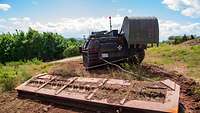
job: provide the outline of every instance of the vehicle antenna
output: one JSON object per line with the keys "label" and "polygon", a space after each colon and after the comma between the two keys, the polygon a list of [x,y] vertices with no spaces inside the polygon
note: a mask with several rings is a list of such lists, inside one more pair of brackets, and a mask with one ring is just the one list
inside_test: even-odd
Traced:
{"label": "vehicle antenna", "polygon": [[111,20],[111,16],[109,16],[110,27],[110,31],[112,31],[112,27]]}

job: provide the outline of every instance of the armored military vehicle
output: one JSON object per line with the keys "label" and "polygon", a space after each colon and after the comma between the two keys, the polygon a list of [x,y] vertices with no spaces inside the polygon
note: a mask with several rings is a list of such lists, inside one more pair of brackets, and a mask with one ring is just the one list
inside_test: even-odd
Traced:
{"label": "armored military vehicle", "polygon": [[125,60],[129,62],[129,63],[140,64],[143,60],[145,56],[145,51],[144,51],[147,47],[148,44],[158,44],[159,42],[159,30],[158,19],[155,17],[128,17],[126,16],[123,21],[123,23],[120,31],[116,30],[106,31],[92,32],[89,36],[84,45],[80,49],[81,52],[83,56],[83,60],[84,66],[88,69],[107,64],[101,59],[103,59],[110,62],[117,62]]}

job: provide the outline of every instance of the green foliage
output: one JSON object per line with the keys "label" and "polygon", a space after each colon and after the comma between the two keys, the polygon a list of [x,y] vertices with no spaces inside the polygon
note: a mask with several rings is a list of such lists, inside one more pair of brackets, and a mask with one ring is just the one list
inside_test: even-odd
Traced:
{"label": "green foliage", "polygon": [[174,44],[179,44],[185,41],[186,39],[185,40],[183,35],[183,37],[179,36],[175,36]]}
{"label": "green foliage", "polygon": [[31,59],[33,60],[29,60],[22,62],[23,61],[13,62],[9,62],[4,64],[0,64],[0,91],[9,91],[13,89],[18,85],[23,82],[27,80],[37,73],[44,73],[48,71],[50,67],[52,67],[56,65],[57,64],[49,63],[44,63],[37,59]]}
{"label": "green foliage", "polygon": [[126,70],[131,70],[136,66],[131,65],[127,63],[122,63],[121,66]]}
{"label": "green foliage", "polygon": [[79,50],[79,48],[77,47],[72,47],[74,46],[70,47],[69,47],[65,49],[64,53],[63,53],[65,57],[69,57],[76,56],[80,55]]}
{"label": "green foliage", "polygon": [[174,44],[179,44],[184,42],[190,40],[197,38],[196,36],[192,35],[188,36],[184,34],[184,36],[169,36],[168,40],[167,41],[163,41],[163,43]]}
{"label": "green foliage", "polygon": [[195,39],[195,36],[193,35],[191,35],[191,39]]}
{"label": "green foliage", "polygon": [[200,85],[198,88],[197,86],[192,88],[192,93],[195,94],[199,95],[200,97]]}
{"label": "green foliage", "polygon": [[80,55],[79,49],[79,45],[80,47],[83,43],[83,40],[77,40],[73,38],[68,38],[70,39],[66,39],[66,43],[67,47],[64,51],[63,54],[65,57],[69,57],[76,56]]}
{"label": "green foliage", "polygon": [[0,87],[2,91],[9,91],[15,88],[17,84],[21,83],[22,82],[23,82],[31,77],[31,75],[27,72],[26,68],[22,67],[18,65],[12,65],[14,66],[9,65],[7,66],[2,66],[0,70]]}
{"label": "green foliage", "polygon": [[10,61],[17,61],[21,60],[24,61],[36,58],[46,61],[63,58],[64,57],[79,55],[78,50],[78,46],[82,45],[82,41],[79,41],[73,38],[67,39],[66,39],[62,36],[56,33],[47,32],[43,32],[41,33],[37,31],[30,28],[29,29],[27,33],[26,33],[22,31],[16,30],[16,33],[12,34],[11,33],[3,34],[0,35],[0,62],[3,63]]}
{"label": "green foliage", "polygon": [[180,66],[180,69],[183,69],[184,71],[188,71],[185,74],[193,78],[198,81],[200,81],[200,76],[199,78],[200,70],[200,46],[198,45],[192,46],[178,45],[174,45],[162,44],[158,47],[149,48],[146,53],[146,56],[144,62],[153,64],[162,65],[163,67],[171,69],[173,65],[174,66]]}
{"label": "green foliage", "polygon": [[2,67],[0,70],[0,85],[3,91],[7,91],[12,90],[15,86],[15,85],[17,82],[16,78],[18,77],[16,75],[17,73],[13,67]]}
{"label": "green foliage", "polygon": [[[20,62],[14,62],[6,63],[5,65],[1,65],[0,68],[0,87],[2,91],[9,91],[15,88],[17,84],[21,83],[22,82],[23,82],[31,77],[31,75],[26,71],[28,71],[26,67],[25,67],[21,65],[25,65],[26,63],[24,62],[18,61]],[[27,64],[29,64],[30,66],[31,62],[32,61],[28,61]],[[34,65],[34,62],[33,63]]]}

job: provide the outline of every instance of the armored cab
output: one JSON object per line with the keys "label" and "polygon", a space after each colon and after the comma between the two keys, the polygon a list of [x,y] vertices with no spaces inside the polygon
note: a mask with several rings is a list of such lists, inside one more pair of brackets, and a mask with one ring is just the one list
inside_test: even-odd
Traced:
{"label": "armored cab", "polygon": [[128,43],[129,48],[130,46],[131,45],[143,44],[154,43],[159,43],[159,28],[158,21],[156,17],[127,17],[127,15],[124,19],[122,26],[121,33],[122,35],[123,33]]}
{"label": "armored cab", "polygon": [[83,56],[83,63],[86,68],[86,69],[90,69],[96,67],[107,64],[105,61],[113,62],[124,61],[128,61],[128,63],[140,64],[143,60],[146,52],[143,50],[147,48],[147,44],[157,43],[158,45],[159,41],[159,29],[158,22],[157,18],[153,17],[125,17],[120,32],[117,31],[119,30],[111,30],[110,32],[106,31],[92,32],[92,33],[88,38],[85,43],[83,47],[79,48]]}

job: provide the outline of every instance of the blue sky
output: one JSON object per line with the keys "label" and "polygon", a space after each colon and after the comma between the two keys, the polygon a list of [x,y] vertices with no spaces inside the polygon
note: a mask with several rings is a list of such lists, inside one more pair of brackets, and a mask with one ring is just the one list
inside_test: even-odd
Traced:
{"label": "blue sky", "polygon": [[16,29],[21,29],[26,31],[28,27],[32,27],[40,31],[48,31],[57,32],[64,35],[66,37],[81,37],[85,34],[86,36],[90,32],[94,30],[103,30],[109,28],[108,20],[107,16],[112,16],[113,20],[114,28],[120,29],[122,21],[124,16],[154,16],[158,17],[160,25],[160,34],[161,40],[165,40],[168,36],[172,35],[195,34],[199,35],[200,27],[200,0],[0,0],[0,32],[12,32]]}

